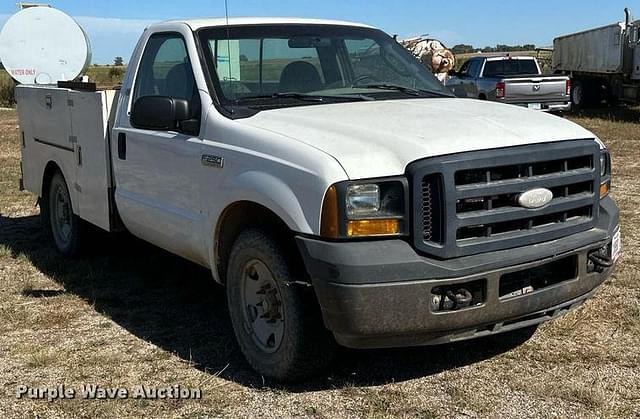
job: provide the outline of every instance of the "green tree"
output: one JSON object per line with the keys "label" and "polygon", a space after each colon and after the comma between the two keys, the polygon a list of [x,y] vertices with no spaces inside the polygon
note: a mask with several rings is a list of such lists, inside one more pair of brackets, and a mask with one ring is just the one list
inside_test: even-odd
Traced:
{"label": "green tree", "polygon": [[454,46],[451,50],[454,54],[466,54],[475,52],[475,48],[471,45],[463,44],[459,44]]}

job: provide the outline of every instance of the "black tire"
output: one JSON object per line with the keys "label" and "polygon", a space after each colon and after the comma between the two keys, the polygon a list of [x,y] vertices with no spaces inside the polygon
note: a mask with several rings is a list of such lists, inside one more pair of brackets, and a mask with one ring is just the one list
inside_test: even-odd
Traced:
{"label": "black tire", "polygon": [[260,229],[249,229],[241,233],[234,243],[229,259],[226,288],[230,315],[237,342],[248,363],[262,376],[279,381],[296,381],[318,373],[331,363],[336,347],[332,334],[324,327],[316,298],[311,288],[293,282],[304,279],[296,270],[279,243],[270,235]]}
{"label": "black tire", "polygon": [[[79,256],[84,234],[84,226],[82,221],[73,212],[69,190],[63,175],[58,171],[51,178],[49,183],[45,189],[42,197],[40,201],[41,219],[44,227],[47,233],[53,241],[57,249],[63,256],[68,257]],[[64,221],[58,220],[64,212]],[[63,227],[61,223],[65,223]]]}
{"label": "black tire", "polygon": [[620,99],[613,87],[609,85],[609,86],[606,87],[605,94],[605,98],[608,106],[612,107],[616,107],[620,106]]}
{"label": "black tire", "polygon": [[578,80],[573,80],[571,88],[571,101],[573,110],[578,110],[583,109],[586,105],[586,100],[585,91],[586,85],[582,82]]}

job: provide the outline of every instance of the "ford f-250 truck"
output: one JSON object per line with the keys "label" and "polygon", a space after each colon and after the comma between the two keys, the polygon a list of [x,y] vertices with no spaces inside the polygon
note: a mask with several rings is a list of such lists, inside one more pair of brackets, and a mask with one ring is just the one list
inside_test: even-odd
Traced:
{"label": "ford f-250 truck", "polygon": [[474,57],[465,62],[458,72],[450,72],[452,78],[447,81],[447,86],[459,97],[471,98],[494,101],[526,107],[530,109],[552,112],[566,112],[571,110],[571,83],[569,77],[562,75],[543,75],[539,64],[535,57],[519,56],[498,56],[496,57]]}
{"label": "ford f-250 truck", "polygon": [[457,99],[389,35],[369,26],[334,21],[240,18],[176,21],[153,24],[141,35],[120,91],[83,91],[81,86],[19,86],[16,93],[21,127],[23,186],[38,195],[43,220],[61,254],[71,256],[82,250],[88,222],[107,231],[123,230],[212,270],[213,278],[225,286],[231,319],[240,349],[256,372],[280,380],[300,379],[328,365],[337,344],[353,348],[377,348],[446,343],[532,327],[568,312],[590,298],[611,272],[620,251],[619,211],[609,194],[612,167],[606,147],[594,134],[562,118],[496,103]]}

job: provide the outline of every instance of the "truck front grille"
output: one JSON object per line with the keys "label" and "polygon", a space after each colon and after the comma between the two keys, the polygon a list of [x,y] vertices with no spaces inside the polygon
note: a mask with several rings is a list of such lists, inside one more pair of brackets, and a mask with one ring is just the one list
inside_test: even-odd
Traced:
{"label": "truck front grille", "polygon": [[425,176],[422,182],[422,198],[421,203],[422,225],[422,233],[424,241],[438,243],[442,241],[442,213],[441,209],[442,205],[441,193],[442,189],[442,183],[439,175]]}
{"label": "truck front grille", "polygon": [[[416,203],[414,211],[414,226],[415,246],[422,251],[444,259],[517,247],[552,240],[592,228],[598,215],[599,201],[599,148],[593,139],[554,143],[459,154],[414,163],[409,168]],[[519,195],[534,188],[546,188],[553,193],[553,200],[543,208],[527,209],[518,204]]]}

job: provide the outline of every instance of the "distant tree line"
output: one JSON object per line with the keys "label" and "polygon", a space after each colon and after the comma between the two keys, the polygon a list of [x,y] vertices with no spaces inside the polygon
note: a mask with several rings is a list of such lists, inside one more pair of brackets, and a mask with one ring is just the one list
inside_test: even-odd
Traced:
{"label": "distant tree line", "polygon": [[454,46],[451,50],[455,54],[466,54],[480,52],[484,53],[505,52],[530,51],[537,49],[534,44],[517,45],[514,46],[510,45],[505,45],[499,44],[494,47],[489,46],[482,48],[477,48],[471,45],[465,44],[459,44]]}

